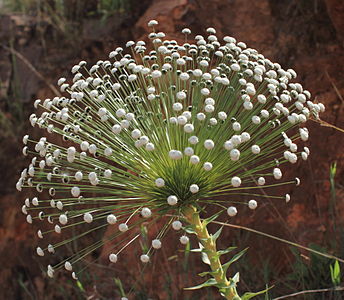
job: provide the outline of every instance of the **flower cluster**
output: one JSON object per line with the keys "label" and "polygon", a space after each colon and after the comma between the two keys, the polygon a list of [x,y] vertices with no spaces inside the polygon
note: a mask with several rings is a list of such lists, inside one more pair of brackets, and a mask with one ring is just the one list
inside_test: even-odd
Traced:
{"label": "flower cluster", "polygon": [[[84,60],[72,67],[73,80],[69,84],[64,77],[57,82],[65,96],[33,102],[37,112],[29,117],[31,125],[47,132],[38,141],[24,135],[23,154],[33,156],[29,166],[23,170],[16,186],[19,191],[28,188],[36,189],[39,196],[26,199],[22,209],[28,223],[46,221],[50,223],[51,230],[37,232],[40,244],[36,251],[39,256],[53,253],[63,246],[107,226],[117,226],[113,234],[84,248],[70,257],[46,269],[51,278],[58,269],[64,268],[77,278],[78,263],[87,255],[107,243],[111,243],[109,261],[115,264],[127,246],[140,237],[139,226],[144,222],[151,224],[164,217],[163,227],[152,241],[150,249],[139,257],[142,263],[148,263],[153,252],[163,246],[162,241],[170,227],[176,231],[183,229],[183,210],[190,205],[203,208],[214,204],[233,218],[243,205],[255,210],[263,198],[260,193],[276,186],[301,183],[299,179],[283,181],[282,165],[295,164],[299,159],[306,160],[310,152],[303,144],[309,138],[309,132],[304,123],[324,110],[324,104],[312,102],[310,92],[294,81],[296,74],[292,69],[285,70],[242,42],[237,42],[234,37],[225,36],[221,44],[214,28],[208,28],[206,37],[198,35],[190,42],[190,29],[183,29],[185,43],[165,39],[165,33],[155,31],[157,24],[155,20],[148,22],[153,31],[148,35],[154,50],[148,50],[144,41],[126,42],[127,51],[119,47],[109,54],[109,60],[101,60],[89,67]],[[51,234],[61,235],[61,241],[54,244],[49,243]],[[291,199],[288,195],[269,197],[287,202]],[[190,239],[183,233],[179,240],[186,245]],[[238,201],[240,195],[248,195],[248,201]],[[79,228],[81,233],[73,236],[73,228]],[[62,137],[60,143],[56,136]]]}

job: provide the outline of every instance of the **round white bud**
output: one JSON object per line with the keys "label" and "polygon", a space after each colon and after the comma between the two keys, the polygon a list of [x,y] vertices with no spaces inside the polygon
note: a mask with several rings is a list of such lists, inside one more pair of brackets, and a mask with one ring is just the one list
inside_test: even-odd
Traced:
{"label": "round white bud", "polygon": [[194,127],[193,124],[188,124],[184,125],[184,130],[186,133],[190,133],[194,131]]}
{"label": "round white bud", "polygon": [[148,263],[150,258],[149,257],[147,254],[142,254],[140,257],[141,262],[146,263]]}
{"label": "round white bud", "polygon": [[181,91],[176,94],[178,100],[182,100],[186,98],[186,93],[183,91]]}
{"label": "round white bud", "polygon": [[128,228],[127,224],[123,223],[121,223],[120,225],[119,223],[118,229],[119,227],[119,231],[124,232],[128,231],[129,228]]}
{"label": "round white bud", "polygon": [[180,221],[176,220],[177,221],[172,222],[172,228],[175,230],[180,230],[182,227],[182,223]]}
{"label": "round white bud", "polygon": [[241,130],[241,126],[239,122],[234,122],[232,125],[233,130],[236,131],[240,131]]}
{"label": "round white bud", "polygon": [[190,156],[194,154],[194,152],[193,148],[189,147],[187,147],[184,149],[184,153],[186,156]]}
{"label": "round white bud", "polygon": [[74,178],[75,176],[76,181],[81,181],[83,177],[83,173],[80,171],[78,171],[76,172]]}
{"label": "round white bud", "polygon": [[191,136],[188,140],[190,143],[194,145],[198,143],[199,141],[198,137],[196,136]]}
{"label": "round white bud", "polygon": [[104,172],[104,177],[107,178],[111,178],[112,174],[112,171],[110,169],[106,169]]}
{"label": "round white bud", "polygon": [[141,211],[141,213],[142,217],[147,218],[151,217],[152,213],[150,209],[146,207],[144,207]]}
{"label": "round white bud", "polygon": [[110,262],[115,263],[118,261],[118,256],[115,254],[111,253],[109,256],[109,258]]}
{"label": "round white bud", "polygon": [[157,178],[155,181],[155,185],[158,187],[163,187],[165,185],[165,181],[161,178]]}
{"label": "round white bud", "polygon": [[199,121],[204,121],[206,119],[206,115],[203,113],[198,113],[196,116]]}
{"label": "round white bud", "polygon": [[117,219],[115,215],[111,214],[110,213],[107,217],[107,222],[111,225],[115,224],[117,221]]}
{"label": "round white bud", "polygon": [[174,195],[170,195],[169,197],[168,195],[167,201],[169,205],[173,206],[177,204],[178,200],[178,198]]}
{"label": "round white bud", "polygon": [[195,193],[199,192],[199,186],[196,184],[192,184],[189,189],[191,193],[195,194]]}
{"label": "round white bud", "polygon": [[137,139],[141,137],[141,131],[138,129],[134,129],[131,133],[132,138]]}
{"label": "round white bud", "polygon": [[146,150],[149,151],[154,151],[155,147],[153,143],[147,143],[145,147]]}
{"label": "round white bud", "polygon": [[235,217],[233,216],[237,215],[237,211],[236,207],[232,206],[230,207],[228,207],[227,212],[227,214],[231,217]]}
{"label": "round white bud", "polygon": [[239,187],[241,184],[241,179],[239,177],[235,176],[231,179],[231,183],[233,187]]}
{"label": "round white bud", "polygon": [[162,245],[161,241],[159,239],[156,239],[152,240],[152,247],[155,249],[160,249]]}
{"label": "round white bud", "polygon": [[236,161],[239,160],[240,156],[240,151],[237,149],[232,149],[230,152],[230,156],[232,161]]}
{"label": "round white bud", "polygon": [[274,168],[273,171],[273,175],[276,180],[278,180],[282,178],[282,173],[280,169],[278,168]]}
{"label": "round white bud", "polygon": [[212,163],[208,162],[205,162],[203,166],[204,170],[208,171],[212,170],[213,166]]}
{"label": "round white bud", "polygon": [[291,198],[289,194],[287,194],[286,193],[285,198],[286,203],[288,203],[289,202]]}
{"label": "round white bud", "polygon": [[175,103],[174,103],[172,107],[174,111],[181,111],[183,109],[183,105],[181,103],[177,102]]}
{"label": "round white bud", "polygon": [[227,114],[224,112],[222,111],[218,113],[218,118],[221,120],[226,120],[227,118]]}
{"label": "round white bud", "polygon": [[93,220],[93,215],[92,217],[91,213],[85,213],[83,219],[84,217],[84,221],[87,223],[91,223]]}
{"label": "round white bud", "polygon": [[255,154],[259,154],[260,152],[260,147],[257,145],[253,145],[251,148],[252,153]]}
{"label": "round white bud", "polygon": [[204,146],[207,150],[210,150],[214,148],[214,142],[212,140],[208,139],[206,141],[205,139]]}
{"label": "round white bud", "polygon": [[250,200],[248,203],[248,207],[253,210],[257,208],[257,201],[255,200]]}
{"label": "round white bud", "polygon": [[200,158],[196,155],[192,155],[190,158],[190,162],[193,164],[198,164],[200,162]]}
{"label": "round white bud", "polygon": [[119,118],[123,117],[127,114],[126,113],[124,109],[118,109],[116,112],[116,116]]}
{"label": "round white bud", "polygon": [[173,150],[169,151],[169,157],[174,160],[178,160],[182,158],[182,152],[177,150]]}
{"label": "round white bud", "polygon": [[185,125],[187,123],[187,119],[186,117],[182,115],[183,116],[178,116],[177,119],[177,123],[180,125]]}
{"label": "round white bud", "polygon": [[76,186],[74,186],[73,188],[72,186],[71,193],[73,197],[79,197],[80,195],[80,188]]}
{"label": "round white bud", "polygon": [[44,253],[42,249],[40,248],[42,247],[38,247],[37,246],[36,251],[39,256],[44,256]]}
{"label": "round white bud", "polygon": [[66,261],[64,265],[65,269],[68,271],[72,271],[72,264],[68,261]]}
{"label": "round white bud", "polygon": [[59,221],[62,225],[66,225],[68,221],[68,219],[66,215],[65,214],[61,214],[59,217]]}
{"label": "round white bud", "polygon": [[180,243],[184,245],[188,244],[189,242],[189,238],[185,235],[184,235],[180,237]]}
{"label": "round white bud", "polygon": [[264,177],[259,177],[257,181],[258,185],[264,185],[265,183],[266,182]]}
{"label": "round white bud", "polygon": [[210,113],[214,112],[215,109],[213,105],[206,105],[205,107],[205,111],[208,113]]}

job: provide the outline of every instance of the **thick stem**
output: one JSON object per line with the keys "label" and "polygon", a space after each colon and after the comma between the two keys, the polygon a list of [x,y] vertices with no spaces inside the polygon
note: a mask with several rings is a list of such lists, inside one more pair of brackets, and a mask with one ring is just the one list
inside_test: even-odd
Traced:
{"label": "thick stem", "polygon": [[[202,223],[200,216],[196,208],[192,206],[189,206],[182,211],[186,221],[190,224],[198,239],[204,248],[204,250],[207,255],[210,262],[210,266],[212,273],[213,278],[215,279],[217,283],[223,286],[229,286],[230,284],[222,267],[222,265],[218,255],[217,256],[216,242],[212,238],[209,233],[207,229],[206,224]],[[233,286],[232,288],[220,289],[225,296],[227,300],[239,300],[240,298],[237,293],[235,288]]]}

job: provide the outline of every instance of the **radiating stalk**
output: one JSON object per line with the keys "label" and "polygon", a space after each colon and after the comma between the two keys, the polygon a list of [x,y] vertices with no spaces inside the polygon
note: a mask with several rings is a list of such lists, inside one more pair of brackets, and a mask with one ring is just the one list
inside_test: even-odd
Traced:
{"label": "radiating stalk", "polygon": [[[230,281],[228,280],[224,271],[218,253],[217,255],[216,242],[208,232],[206,224],[201,221],[199,213],[194,206],[189,206],[183,210],[183,214],[187,222],[191,225],[193,230],[197,237],[199,242],[201,243],[204,248],[203,250],[207,255],[210,262],[211,274],[218,284],[222,286],[230,286]],[[235,287],[228,288],[218,288],[224,294],[226,299],[231,300],[241,300],[237,293]]]}

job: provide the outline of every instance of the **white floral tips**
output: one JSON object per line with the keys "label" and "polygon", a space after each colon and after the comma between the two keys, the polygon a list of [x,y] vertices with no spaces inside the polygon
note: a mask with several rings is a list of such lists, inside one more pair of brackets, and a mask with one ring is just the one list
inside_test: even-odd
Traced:
{"label": "white floral tips", "polygon": [[91,213],[85,213],[83,217],[84,221],[87,223],[91,223],[93,221],[93,217]]}
{"label": "white floral tips", "polygon": [[199,191],[199,186],[196,184],[192,184],[189,189],[192,194],[198,193]]}
{"label": "white floral tips", "polygon": [[229,208],[228,206],[227,213],[230,217],[236,216],[234,215],[237,215],[237,211],[236,207],[232,206],[230,206]]}
{"label": "white floral tips", "polygon": [[289,202],[291,198],[289,194],[287,194],[286,193],[285,198],[286,203],[288,203]]}
{"label": "white floral tips", "polygon": [[44,253],[41,247],[37,247],[36,250],[37,254],[40,256],[44,256]]}
{"label": "white floral tips", "polygon": [[273,171],[273,175],[276,180],[278,180],[282,178],[282,171],[278,168],[274,168]]}
{"label": "white floral tips", "polygon": [[78,197],[80,196],[80,192],[81,192],[79,187],[75,186],[73,188],[72,186],[71,193],[73,197]]}
{"label": "white floral tips", "polygon": [[118,256],[116,254],[112,253],[109,255],[109,261],[113,263],[116,263],[118,260]]}
{"label": "white floral tips", "polygon": [[32,224],[32,216],[28,214],[26,218],[27,223]]}
{"label": "white floral tips", "polygon": [[252,153],[255,154],[259,154],[260,152],[261,151],[259,146],[257,145],[253,145],[251,148]]}
{"label": "white floral tips", "polygon": [[182,158],[182,156],[183,156],[181,151],[177,150],[173,150],[169,151],[169,157],[173,160],[178,160]]}
{"label": "white floral tips", "polygon": [[176,205],[178,201],[178,198],[174,195],[170,195],[169,197],[168,195],[167,202],[168,204],[172,206]]}
{"label": "white floral tips", "polygon": [[165,186],[165,182],[164,179],[160,178],[158,178],[155,180],[155,184],[157,187],[161,187]]}
{"label": "white floral tips", "polygon": [[237,176],[236,176],[231,179],[231,183],[233,187],[239,187],[241,184],[241,179]]}
{"label": "white floral tips", "polygon": [[68,261],[66,261],[64,266],[67,271],[72,271],[72,264]]}
{"label": "white floral tips", "polygon": [[121,223],[120,225],[119,223],[118,229],[119,227],[119,231],[124,232],[128,231],[129,228],[128,228],[127,224],[123,223]]}
{"label": "white floral tips", "polygon": [[264,185],[266,181],[264,177],[259,177],[257,181],[258,185]]}
{"label": "white floral tips", "polygon": [[53,278],[54,274],[54,272],[53,268],[49,265],[48,266],[47,275],[51,278]]}
{"label": "white floral tips", "polygon": [[152,213],[150,209],[146,207],[144,207],[141,211],[141,213],[142,217],[147,218],[151,217]]}
{"label": "white floral tips", "polygon": [[194,130],[194,126],[191,124],[188,124],[184,125],[184,131],[187,133],[192,133]]}
{"label": "white floral tips", "polygon": [[111,225],[115,224],[117,221],[117,219],[115,215],[111,214],[110,213],[107,217],[107,223]]}
{"label": "white floral tips", "polygon": [[62,213],[59,217],[59,221],[62,225],[66,225],[68,222],[68,220],[67,215],[63,214]]}
{"label": "white floral tips", "polygon": [[185,235],[184,235],[180,237],[180,243],[184,245],[188,244],[189,242],[189,238]]}
{"label": "white floral tips", "polygon": [[142,254],[140,257],[141,262],[144,263],[148,263],[150,259],[148,255],[146,254]]}
{"label": "white floral tips", "polygon": [[182,223],[178,220],[174,221],[172,223],[172,228],[177,231],[181,229],[182,227]]}
{"label": "white floral tips", "polygon": [[211,162],[205,162],[203,166],[204,170],[208,171],[212,170],[213,166]]}
{"label": "white floral tips", "polygon": [[153,240],[152,241],[152,247],[155,249],[160,249],[162,246],[162,244],[160,240],[159,239],[155,239]]}
{"label": "white floral tips", "polygon": [[297,177],[295,178],[296,186],[299,186],[301,182],[299,178]]}
{"label": "white floral tips", "polygon": [[255,200],[250,200],[248,203],[248,207],[253,210],[257,208],[257,201]]}
{"label": "white floral tips", "polygon": [[157,25],[158,25],[158,21],[154,20],[151,20],[148,22],[148,26],[151,27]]}
{"label": "white floral tips", "polygon": [[213,149],[215,145],[213,141],[209,139],[207,139],[206,141],[205,139],[204,146],[207,150],[209,150]]}
{"label": "white floral tips", "polygon": [[198,164],[200,162],[200,158],[196,155],[192,155],[190,158],[190,162],[193,164]]}

